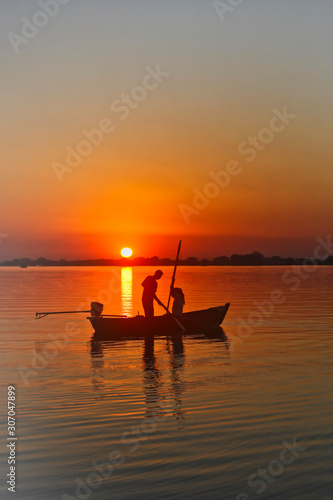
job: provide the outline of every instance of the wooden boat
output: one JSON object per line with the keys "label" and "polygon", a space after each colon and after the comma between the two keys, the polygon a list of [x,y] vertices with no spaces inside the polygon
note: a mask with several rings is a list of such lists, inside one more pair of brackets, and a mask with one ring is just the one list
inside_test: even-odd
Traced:
{"label": "wooden boat", "polygon": [[[223,306],[214,307],[207,309],[189,312],[185,313],[180,316],[174,317],[170,314],[161,315],[148,319],[140,315],[133,317],[108,317],[101,315],[88,317],[95,331],[95,338],[100,340],[124,337],[145,337],[153,335],[171,335],[183,333],[190,334],[200,334],[211,333],[220,327],[228,311],[230,304],[228,303]],[[185,333],[181,328],[180,324],[185,328]]]}
{"label": "wooden boat", "polygon": [[36,319],[40,319],[52,314],[62,314],[89,313],[92,315],[87,318],[91,323],[95,331],[94,340],[109,340],[129,337],[136,338],[145,338],[157,335],[198,334],[209,336],[219,333],[224,333],[220,327],[225,317],[230,306],[230,302],[225,305],[197,311],[188,312],[178,316],[170,314],[169,308],[172,291],[175,281],[175,277],[181,245],[181,239],[178,247],[167,306],[165,306],[159,299],[159,304],[168,312],[166,314],[149,318],[139,315],[132,317],[112,315],[103,315],[103,304],[96,302],[92,302],[90,311],[64,311],[36,312]]}

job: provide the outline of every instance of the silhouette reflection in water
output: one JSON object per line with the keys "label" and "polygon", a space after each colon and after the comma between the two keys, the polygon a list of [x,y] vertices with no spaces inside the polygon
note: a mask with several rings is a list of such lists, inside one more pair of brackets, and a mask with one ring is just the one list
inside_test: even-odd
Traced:
{"label": "silhouette reflection in water", "polygon": [[[183,408],[182,396],[186,388],[185,377],[185,352],[182,335],[178,335],[165,338],[166,350],[168,354],[170,374],[169,383],[166,382],[165,374],[159,365],[158,358],[155,351],[155,341],[154,337],[148,337],[143,340],[142,349],[142,365],[143,389],[145,397],[146,417],[151,418],[165,413],[165,403],[169,401],[168,406],[173,406],[172,411],[177,421],[179,428],[184,427],[185,412]],[[100,392],[104,389],[108,379],[112,380],[112,374],[108,376],[109,372],[114,372],[122,367],[116,365],[111,369],[105,370],[104,361],[104,355],[110,354],[112,359],[114,355],[114,350],[126,344],[130,347],[134,342],[138,344],[138,339],[122,339],[110,341],[98,341],[93,337],[91,341],[91,349],[92,383],[95,390]],[[226,353],[228,353],[228,344],[227,339],[222,329],[221,331],[208,339],[206,336],[201,336],[209,342],[224,342]],[[160,337],[158,343],[159,347],[162,346]],[[174,399],[172,405],[170,398]]]}
{"label": "silhouette reflection in water", "polygon": [[[91,350],[90,348],[91,356],[92,379],[92,383],[94,390],[98,391],[102,391],[104,388],[105,383],[104,376],[104,366],[103,351],[103,347],[100,342],[94,341],[92,339],[91,344]],[[100,394],[100,399],[104,398],[102,392]]]}
{"label": "silhouette reflection in water", "polygon": [[161,399],[160,389],[162,384],[162,374],[159,369],[154,350],[154,337],[145,339],[143,349],[143,386],[145,395],[146,409],[146,417],[154,417],[158,412],[158,406]]}
{"label": "silhouette reflection in water", "polygon": [[185,358],[183,340],[181,335],[171,337],[171,343],[168,338],[167,346],[167,350],[169,354],[169,359],[171,375],[171,386],[172,392],[174,399],[174,413],[177,419],[179,424],[182,426],[184,418],[184,412],[182,409],[182,403],[181,396],[185,389],[184,372],[184,368]]}
{"label": "silhouette reflection in water", "polygon": [[[154,337],[146,338],[144,342],[143,355],[143,385],[146,403],[146,416],[151,417],[155,416],[163,412],[161,405],[165,397],[162,391],[163,382],[161,371],[158,366],[158,362],[155,355],[154,342]],[[184,415],[182,408],[181,395],[184,390],[184,379],[183,375],[184,363],[184,348],[181,336],[174,336],[171,340],[167,339],[167,351],[169,355],[171,371],[171,393],[174,400],[173,413],[178,421],[182,422]]]}

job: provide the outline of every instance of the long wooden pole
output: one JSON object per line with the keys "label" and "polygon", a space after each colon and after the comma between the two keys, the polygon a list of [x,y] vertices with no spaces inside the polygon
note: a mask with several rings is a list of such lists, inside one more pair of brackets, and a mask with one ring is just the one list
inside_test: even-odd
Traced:
{"label": "long wooden pole", "polygon": [[167,310],[169,313],[169,309],[171,297],[171,292],[175,282],[175,277],[178,264],[179,257],[181,246],[182,240],[179,241],[179,242],[176,259],[173,274],[170,289],[167,306]]}

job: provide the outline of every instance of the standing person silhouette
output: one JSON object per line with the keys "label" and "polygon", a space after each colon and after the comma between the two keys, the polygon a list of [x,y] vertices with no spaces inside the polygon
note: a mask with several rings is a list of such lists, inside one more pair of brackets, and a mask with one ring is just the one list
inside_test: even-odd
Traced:
{"label": "standing person silhouette", "polygon": [[142,302],[146,318],[150,318],[154,317],[154,300],[156,300],[159,305],[162,305],[159,299],[157,298],[156,293],[158,285],[156,281],[162,277],[163,273],[161,270],[157,270],[153,276],[149,276],[145,278],[145,279],[142,283],[143,288],[144,288],[142,296]]}
{"label": "standing person silhouette", "polygon": [[181,288],[173,287],[171,289],[171,295],[174,299],[173,305],[172,308],[172,314],[177,315],[182,315],[183,313],[183,308],[185,304],[185,299],[183,291]]}

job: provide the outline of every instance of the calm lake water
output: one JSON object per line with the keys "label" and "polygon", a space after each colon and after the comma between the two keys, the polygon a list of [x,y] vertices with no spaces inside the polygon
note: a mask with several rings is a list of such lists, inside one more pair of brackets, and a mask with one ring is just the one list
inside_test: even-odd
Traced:
{"label": "calm lake water", "polygon": [[[183,344],[164,337],[155,339],[154,346],[139,339],[99,343],[92,340],[92,328],[85,315],[50,316],[37,321],[34,317],[36,311],[88,309],[92,299],[104,302],[104,313],[135,314],[141,310],[141,283],[153,268],[0,268],[1,388],[1,469],[8,474],[6,430],[7,385],[15,385],[17,394],[17,493],[9,493],[2,474],[0,496],[20,500],[91,499],[108,500],[213,499],[241,500],[256,499],[327,500],[333,498],[332,474],[333,436],[332,428],[333,290],[333,267],[322,267],[295,284],[286,268],[183,267],[178,270],[177,285],[182,287],[186,296],[185,311],[232,302],[223,327],[225,335],[220,338],[184,337]],[[166,302],[173,268],[164,268],[165,273],[159,284],[159,297]],[[279,304],[271,303],[271,292],[278,289],[274,296],[279,298]],[[163,312],[156,304],[156,313]]]}

